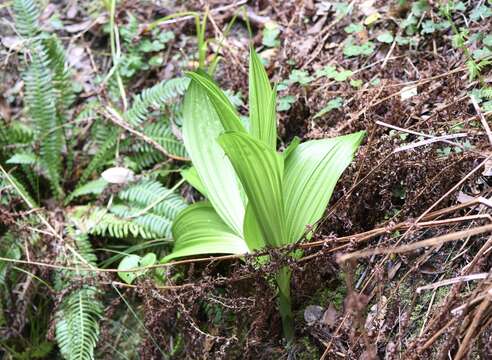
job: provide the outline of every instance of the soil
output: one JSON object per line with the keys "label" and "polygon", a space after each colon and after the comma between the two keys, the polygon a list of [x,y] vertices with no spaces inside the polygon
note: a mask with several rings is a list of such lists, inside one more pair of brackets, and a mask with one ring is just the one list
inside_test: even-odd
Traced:
{"label": "soil", "polygon": [[[269,77],[278,84],[289,77],[293,70],[302,69],[311,74],[327,65],[352,70],[352,80],[362,80],[358,87],[322,76],[304,85],[294,83],[279,92],[279,97],[291,96],[296,99],[289,110],[279,112],[280,146],[285,146],[296,136],[304,140],[326,138],[363,130],[368,133],[354,160],[337,185],[329,207],[314,232],[293,248],[269,251],[272,261],[267,265],[257,266],[255,257],[180,265],[166,270],[171,288],[160,289],[149,279],[138,280],[136,288],[122,290],[124,297],[133,300],[145,330],[137,350],[141,359],[162,359],[162,351],[173,353],[175,359],[443,359],[461,352],[473,359],[492,359],[491,336],[490,280],[463,281],[418,292],[417,288],[460,276],[488,272],[492,264],[487,233],[399,252],[397,247],[489,224],[489,208],[468,203],[461,207],[463,194],[476,199],[490,196],[490,179],[479,166],[490,153],[490,142],[468,94],[482,82],[489,83],[487,67],[478,79],[471,80],[465,63],[469,60],[463,50],[452,46],[452,30],[408,36],[419,42],[414,46],[378,42],[374,39],[383,31],[400,32],[398,25],[411,12],[410,2],[365,1],[356,3],[349,15],[338,18],[332,1],[250,1],[242,12],[225,0],[203,1],[171,1],[169,5],[119,1],[116,22],[124,27],[130,12],[137,18],[141,32],[134,42],[146,36],[144,25],[173,12],[210,10],[206,38],[217,38],[236,14],[237,19],[220,50],[221,58],[215,77],[221,86],[247,99],[248,35],[246,16],[253,33],[253,44],[266,59]],[[177,34],[162,54],[165,66],[141,71],[127,84],[130,95],[160,80],[176,76],[194,67],[197,48],[193,20],[181,20],[161,27]],[[76,37],[65,29],[56,30],[66,44],[93,52],[76,66],[76,73],[82,78],[104,74],[108,67],[108,36],[102,30],[105,22],[97,22]],[[296,339],[293,344],[284,344],[273,284],[274,272],[286,264],[293,269],[292,292],[295,315]],[[8,101],[7,94],[18,85],[21,53],[5,52],[0,55],[0,114],[6,119],[19,117],[22,110],[21,96]],[[381,17],[354,36],[361,41],[369,39],[377,45],[369,56],[346,57],[343,52],[347,25],[367,22],[366,4]],[[100,342],[112,341],[112,320],[126,307],[118,296],[105,309]],[[490,29],[491,17],[469,22],[470,12],[484,1],[471,1],[463,16],[452,17],[462,27],[465,20],[471,34]],[[281,27],[278,47],[270,48],[262,45],[262,31],[272,21]],[[91,5],[82,1],[73,19],[63,19],[73,25],[95,18]],[[453,139],[459,146],[438,142],[417,145],[428,135],[439,136],[459,133],[467,137]],[[81,105],[90,96],[107,97],[106,89],[87,84],[78,98]],[[342,107],[315,117],[336,96],[345,99]],[[441,17],[438,2],[430,0],[425,19]],[[305,319],[310,305],[321,307],[321,316],[310,322]],[[416,86],[418,94],[403,100],[401,90],[410,85]],[[369,253],[341,262],[340,256],[368,249]],[[305,256],[295,261],[290,255],[293,249],[302,248]],[[0,209],[1,222],[8,227],[10,212]],[[137,325],[131,315],[120,321],[130,328]],[[115,358],[110,347],[103,348],[101,358]],[[61,3],[53,4],[57,12],[69,6]],[[3,23],[0,31],[11,34],[13,30]],[[186,198],[198,198],[197,194],[187,189]],[[0,16],[10,17],[9,9],[0,9]],[[396,249],[394,253],[382,254],[383,249]],[[210,44],[208,50],[216,50],[216,44]],[[452,310],[464,305],[464,312]],[[239,112],[247,114],[246,105]]]}

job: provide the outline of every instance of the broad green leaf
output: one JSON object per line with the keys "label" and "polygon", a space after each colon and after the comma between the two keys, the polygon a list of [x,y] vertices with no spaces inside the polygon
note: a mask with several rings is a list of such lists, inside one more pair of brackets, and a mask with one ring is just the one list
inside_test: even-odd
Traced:
{"label": "broad green leaf", "polygon": [[[118,270],[128,270],[139,267],[140,256],[136,255],[130,255],[123,258],[118,267]],[[127,283],[130,284],[133,282],[138,275],[136,272],[127,272],[119,271],[118,276]]]}
{"label": "broad green leaf", "polygon": [[244,227],[243,231],[244,233],[244,237],[248,247],[251,252],[258,250],[265,247],[266,243],[261,229],[255,215],[250,202],[247,206],[246,209],[244,221]]}
{"label": "broad green leaf", "polygon": [[[283,159],[264,143],[244,133],[230,132],[219,137],[219,142],[232,164],[239,178],[248,197],[250,205],[258,222],[259,227],[267,244],[271,246],[281,246],[285,244],[284,209],[282,191]],[[256,240],[248,239],[248,243],[254,244]]]}
{"label": "broad green leaf", "polygon": [[250,52],[249,71],[249,103],[250,125],[250,133],[256,139],[262,141],[275,151],[276,146],[276,113],[275,109],[276,101],[276,92],[272,90],[268,77],[259,57],[252,47]]}
{"label": "broad green leaf", "polygon": [[223,128],[227,131],[235,131],[244,132],[246,131],[234,107],[228,98],[212,79],[207,74],[200,72],[190,72],[186,74],[203,90],[204,90],[213,105],[222,124]]}
{"label": "broad green leaf", "polygon": [[248,252],[248,248],[244,240],[233,232],[222,220],[215,211],[209,202],[199,202],[188,207],[180,213],[174,221],[172,230],[175,243],[173,252],[164,258],[161,262],[167,262],[173,259],[182,257],[207,254],[243,254]]}
{"label": "broad green leaf", "polygon": [[305,231],[307,225],[315,224],[322,216],[328,204],[335,186],[340,176],[352,160],[353,156],[364,136],[364,131],[331,139],[315,140],[304,143],[295,148],[286,160],[283,184],[288,242],[292,243],[298,241]]}
{"label": "broad green leaf", "polygon": [[181,170],[181,176],[191,185],[204,196],[208,197],[207,194],[206,189],[199,176],[197,171],[195,167],[190,167],[185,169]]}
{"label": "broad green leaf", "polygon": [[[142,257],[134,254],[124,257],[118,266],[118,270],[128,270],[136,268],[150,266],[155,264],[156,260],[156,255],[153,253],[149,253]],[[127,272],[122,271],[118,272],[118,276],[127,283],[130,284],[138,277],[144,274],[146,270],[141,270],[143,271]]]}
{"label": "broad green leaf", "polygon": [[243,220],[245,210],[240,191],[240,184],[236,177],[233,167],[216,140],[224,130],[216,112],[207,95],[206,90],[195,81],[192,81],[186,93],[183,112],[183,137],[186,148],[191,158],[209,199],[218,214],[223,220],[238,236],[242,236]]}
{"label": "broad green leaf", "polygon": [[153,253],[148,253],[140,259],[139,266],[141,267],[145,267],[154,265],[156,261],[156,255]]}
{"label": "broad green leaf", "polygon": [[291,143],[285,148],[286,149],[282,152],[282,156],[284,159],[284,161],[288,158],[293,151],[300,145],[300,138],[296,136],[292,139]]}

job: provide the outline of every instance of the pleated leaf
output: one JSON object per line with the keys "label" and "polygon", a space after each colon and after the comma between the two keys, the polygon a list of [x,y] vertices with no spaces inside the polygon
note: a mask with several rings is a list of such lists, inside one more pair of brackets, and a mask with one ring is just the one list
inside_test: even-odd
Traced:
{"label": "pleated leaf", "polygon": [[209,254],[243,254],[248,252],[248,248],[244,240],[232,231],[217,214],[211,204],[207,202],[199,202],[190,206],[180,213],[174,222],[172,231],[175,244],[173,252],[164,258],[161,262],[167,262],[176,258],[198,255]]}
{"label": "pleated leaf", "polygon": [[181,170],[181,176],[192,186],[204,196],[208,197],[207,194],[206,189],[201,180],[195,167],[192,167]]}
{"label": "pleated leaf", "polygon": [[[229,132],[219,137],[219,142],[232,164],[239,178],[248,197],[251,208],[255,216],[264,239],[269,246],[280,246],[285,244],[284,209],[282,193],[283,159],[277,153],[262,142],[245,133]],[[257,239],[246,239],[249,245],[253,246],[257,243]]]}
{"label": "pleated leaf", "polygon": [[239,184],[232,166],[217,141],[220,134],[224,132],[224,128],[209,98],[205,89],[193,80],[188,88],[184,102],[183,136],[185,145],[207,194],[210,201],[218,214],[223,220],[238,236],[242,236],[243,220],[245,210]]}
{"label": "pleated leaf", "polygon": [[223,128],[227,131],[235,131],[244,132],[246,131],[234,107],[228,98],[212,79],[205,73],[199,72],[190,72],[186,74],[204,91],[205,91],[214,107],[222,124]]}
{"label": "pleated leaf", "polygon": [[272,90],[267,74],[260,59],[252,48],[250,52],[249,71],[249,100],[250,132],[253,137],[263,142],[275,151],[276,148],[276,113],[275,109],[276,101],[276,91]]}
{"label": "pleated leaf", "polygon": [[343,172],[353,159],[354,154],[363,138],[364,131],[331,139],[315,140],[303,143],[297,146],[287,158],[285,162],[285,171],[283,184],[288,242],[290,243],[298,241],[305,231],[307,225],[316,223],[322,216],[332,195],[335,185]]}
{"label": "pleated leaf", "polygon": [[253,209],[250,202],[247,206],[246,209],[244,221],[244,226],[243,230],[245,239],[247,243],[248,247],[251,252],[258,250],[266,246],[266,242]]}

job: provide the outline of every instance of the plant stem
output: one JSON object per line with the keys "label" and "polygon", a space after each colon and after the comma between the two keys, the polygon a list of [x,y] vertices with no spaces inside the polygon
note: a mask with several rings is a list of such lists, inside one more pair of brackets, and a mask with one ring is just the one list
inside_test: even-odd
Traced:
{"label": "plant stem", "polygon": [[289,267],[285,266],[277,273],[276,279],[279,291],[278,298],[279,309],[282,321],[283,330],[285,339],[290,343],[294,338],[294,330],[293,317],[291,305],[290,285],[290,281],[292,272]]}

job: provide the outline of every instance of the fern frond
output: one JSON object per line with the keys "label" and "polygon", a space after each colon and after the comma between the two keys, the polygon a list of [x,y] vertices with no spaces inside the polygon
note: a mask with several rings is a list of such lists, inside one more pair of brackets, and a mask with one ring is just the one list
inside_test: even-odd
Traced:
{"label": "fern frond", "polygon": [[189,78],[177,78],[161,82],[148,89],[143,90],[142,93],[135,97],[132,107],[124,114],[124,118],[133,126],[138,126],[146,120],[152,108],[158,109],[165,104],[179,96],[184,94],[188,86],[189,82]]}
{"label": "fern frond", "polygon": [[[94,286],[84,285],[83,286],[64,297],[58,310],[55,316],[56,322],[55,327],[56,337],[62,356],[67,360],[90,360],[94,359],[94,351],[99,335],[99,321],[102,316],[103,307],[98,297],[98,290]],[[97,260],[87,236],[85,233],[76,233],[73,228],[68,227],[68,232],[74,240],[74,246],[76,250],[87,263],[95,266]],[[58,278],[58,289],[63,288],[74,276],[83,277],[93,275],[90,271],[60,271]],[[82,264],[78,258],[71,256],[68,262],[73,266],[80,265],[86,267],[87,264]]]}
{"label": "fern frond", "polygon": [[21,198],[27,203],[28,207],[33,208],[37,208],[38,206],[37,202],[33,199],[22,183],[12,174],[7,173],[2,167],[1,169],[0,176],[0,180],[9,187],[10,191],[9,192],[12,196]]}
{"label": "fern frond", "polygon": [[63,193],[60,186],[61,176],[61,166],[62,130],[57,119],[56,102],[56,98],[54,93],[51,74],[48,67],[49,64],[47,55],[42,47],[37,46],[32,53],[32,61],[29,68],[24,75],[26,90],[25,100],[28,107],[28,113],[34,123],[36,132],[36,136],[40,143],[40,156],[41,160],[45,165],[53,191],[58,197]]}
{"label": "fern frond", "polygon": [[35,164],[37,159],[35,154],[30,151],[23,151],[15,154],[6,161],[7,164],[18,164],[31,165]]}
{"label": "fern frond", "polygon": [[67,360],[86,360],[94,359],[94,351],[99,335],[99,321],[102,316],[102,307],[97,298],[97,291],[94,287],[88,286],[75,291],[65,298],[56,316],[57,321],[55,326],[56,338],[63,356]]}
{"label": "fern frond", "polygon": [[21,35],[27,38],[31,38],[39,34],[40,30],[39,21],[38,21],[40,14],[39,8],[35,2],[31,0],[14,0],[13,3],[14,16],[17,30]]}
{"label": "fern frond", "polygon": [[[73,228],[69,227],[68,230],[69,233],[74,240],[75,248],[79,254],[85,261],[91,265],[95,266],[97,261],[97,257],[96,257],[88,236],[87,234],[83,233],[76,233]],[[71,260],[76,263],[80,263],[80,258]],[[85,268],[86,264],[81,263]]]}
{"label": "fern frond", "polygon": [[126,189],[119,192],[114,205],[108,210],[103,208],[81,207],[72,213],[72,217],[78,222],[80,228],[87,230],[90,234],[124,239],[130,237],[134,238],[151,239],[166,237],[171,237],[171,225],[178,213],[186,207],[184,199],[155,180],[146,179],[136,184],[131,185]]}
{"label": "fern frond", "polygon": [[10,144],[10,141],[8,136],[9,128],[9,127],[6,122],[3,118],[0,118],[0,145],[6,145]]}
{"label": "fern frond", "polygon": [[183,210],[186,206],[184,200],[178,195],[163,186],[158,181],[147,179],[129,187],[118,194],[119,204],[112,205],[111,212],[123,219],[132,219],[133,223],[143,226],[147,230],[161,237],[172,237],[171,228],[172,222],[179,212]]}
{"label": "fern frond", "polygon": [[[177,138],[173,133],[169,122],[159,122],[145,126],[143,132],[148,136],[155,140],[162,146],[172,155],[183,158],[188,158],[188,154],[182,141]],[[146,142],[145,146],[149,146]]]}
{"label": "fern frond", "polygon": [[58,116],[60,121],[60,126],[67,118],[67,113],[75,99],[75,95],[70,77],[70,72],[66,62],[65,53],[64,49],[59,39],[55,36],[52,36],[44,40],[44,44],[47,50],[50,66],[53,72],[53,84],[57,100],[56,100]]}
{"label": "fern frond", "polygon": [[13,6],[15,14],[16,25],[19,32],[30,40],[29,49],[31,61],[27,70],[24,74],[25,90],[25,101],[28,113],[35,126],[36,137],[40,144],[40,160],[45,165],[52,190],[57,197],[61,197],[63,192],[60,185],[61,179],[61,153],[63,142],[62,130],[57,117],[56,98],[53,83],[53,76],[50,67],[51,60],[42,40],[37,36],[40,32],[38,19],[39,11],[33,0],[14,0]]}
{"label": "fern frond", "polygon": [[481,89],[480,90],[480,94],[481,98],[485,99],[492,100],[492,87],[485,87]]}
{"label": "fern frond", "polygon": [[[21,249],[19,245],[16,240],[16,237],[10,232],[6,232],[0,239],[0,256],[6,258],[16,260],[20,259],[21,255]],[[0,285],[6,284],[5,283],[7,272],[9,268],[12,263],[6,262],[0,262]]]}
{"label": "fern frond", "polygon": [[[169,154],[178,158],[188,159],[189,156],[184,146],[183,142],[174,135],[170,126],[169,122],[160,121],[158,122],[145,125],[143,129],[143,133],[159,143]],[[166,160],[166,156],[146,142],[140,141],[132,142],[130,150],[133,154],[131,158],[138,168],[136,170],[147,168],[159,162]]]}
{"label": "fern frond", "polygon": [[88,165],[84,170],[79,180],[77,187],[78,188],[84,184],[92,175],[95,172],[101,169],[112,156],[120,133],[118,130],[113,129],[113,131],[107,136],[105,141],[102,143],[97,152]]}
{"label": "fern frond", "polygon": [[95,180],[90,181],[83,185],[75,189],[65,200],[65,204],[70,203],[74,198],[86,195],[97,195],[101,194],[108,184],[104,179],[100,178]]}
{"label": "fern frond", "polygon": [[473,60],[468,60],[466,63],[466,65],[468,70],[469,76],[470,81],[472,81],[480,74],[480,70],[477,63]]}
{"label": "fern frond", "polygon": [[124,219],[119,217],[112,213],[108,213],[106,209],[94,209],[90,215],[89,223],[91,223],[90,233],[94,235],[104,236],[108,236],[116,238],[127,239],[130,237],[146,239],[154,239],[160,236],[150,231],[143,226],[129,219]]}
{"label": "fern frond", "polygon": [[139,214],[145,209],[135,206],[131,206],[119,204],[111,207],[111,212],[117,216],[122,219],[132,219],[132,222],[141,225],[143,228],[152,233],[155,234],[155,237],[171,237],[171,232],[172,220],[165,216],[156,214],[151,212],[150,211],[142,215]]}
{"label": "fern frond", "polygon": [[23,123],[19,121],[12,121],[8,126],[6,130],[6,134],[7,138],[6,140],[8,144],[32,144],[34,137],[34,132],[32,128]]}
{"label": "fern frond", "polygon": [[164,216],[170,219],[174,219],[180,211],[186,207],[186,204],[181,197],[163,186],[158,181],[147,179],[129,187],[118,194],[118,198],[124,201],[144,207],[151,205],[156,199],[163,199],[150,210],[159,215]]}

